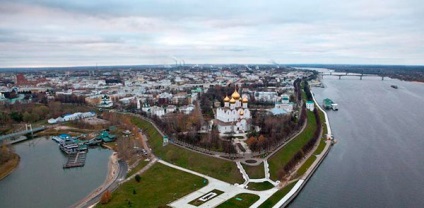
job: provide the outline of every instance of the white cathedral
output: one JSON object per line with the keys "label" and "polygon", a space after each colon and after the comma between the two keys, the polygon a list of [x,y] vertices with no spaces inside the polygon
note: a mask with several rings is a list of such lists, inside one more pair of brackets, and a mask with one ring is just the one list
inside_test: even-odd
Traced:
{"label": "white cathedral", "polygon": [[251,116],[250,112],[248,108],[248,100],[246,95],[242,99],[240,95],[236,89],[231,96],[231,100],[227,95],[224,99],[224,106],[216,109],[215,119],[214,123],[218,126],[218,130],[221,134],[228,133],[233,133],[237,134],[240,133],[244,133],[250,129],[251,120]]}

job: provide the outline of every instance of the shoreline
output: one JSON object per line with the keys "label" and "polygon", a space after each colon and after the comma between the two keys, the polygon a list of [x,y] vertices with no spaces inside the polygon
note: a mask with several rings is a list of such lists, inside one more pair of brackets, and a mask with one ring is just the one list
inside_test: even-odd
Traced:
{"label": "shoreline", "polygon": [[[312,94],[313,99],[319,110],[323,112],[327,129],[327,136],[326,145],[323,151],[319,156],[319,159],[314,162],[308,169],[305,174],[301,177],[292,189],[272,207],[276,208],[283,207],[287,207],[301,192],[303,188],[308,182],[318,168],[324,160],[328,154],[332,146],[331,143],[332,142],[330,139],[332,136],[331,128],[329,120],[326,112],[321,107],[318,102],[317,102],[313,93]],[[310,157],[314,156],[315,155],[311,155]],[[308,158],[304,159],[307,160]]]}
{"label": "shoreline", "polygon": [[[13,162],[17,164],[11,164],[14,166],[11,168],[6,170],[6,172],[2,173],[0,176],[0,181],[2,180],[14,172],[19,165],[20,161],[20,156],[18,154],[14,153],[13,153],[15,158],[13,160],[9,161],[3,165],[6,166],[7,166],[8,163]],[[14,162],[15,161],[17,162]]]}
{"label": "shoreline", "polygon": [[113,152],[109,158],[108,167],[108,172],[106,176],[105,180],[102,184],[92,191],[86,196],[77,202],[70,206],[68,207],[92,207],[96,205],[97,203],[90,206],[87,206],[87,202],[88,202],[93,199],[97,196],[105,191],[116,178],[118,175],[118,170],[119,168],[117,154],[116,152]]}

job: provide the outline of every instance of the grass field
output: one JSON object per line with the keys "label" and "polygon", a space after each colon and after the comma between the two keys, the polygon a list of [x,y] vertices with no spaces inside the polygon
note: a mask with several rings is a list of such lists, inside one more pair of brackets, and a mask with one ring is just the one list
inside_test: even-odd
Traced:
{"label": "grass field", "polygon": [[169,167],[159,163],[156,163],[142,175],[139,184],[133,179],[121,185],[116,191],[112,193],[112,199],[108,204],[104,205],[98,204],[97,207],[140,207],[147,208],[152,207],[156,208],[160,206],[163,206],[205,186],[204,179],[201,177],[197,176],[175,169]]}
{"label": "grass field", "polygon": [[323,131],[322,136],[326,136],[327,132],[328,134],[325,117],[324,113],[320,110],[318,109],[319,114],[321,122],[323,126]]}
{"label": "grass field", "polygon": [[257,201],[260,197],[254,194],[242,193],[243,194],[239,194],[232,198],[217,206],[217,208],[232,208],[236,207],[245,208],[249,207]]}
{"label": "grass field", "polygon": [[318,110],[320,118],[322,125],[322,139],[320,141],[319,145],[316,150],[315,149],[314,155],[318,155],[321,154],[325,147],[326,143],[325,144],[326,138],[326,136],[328,132],[327,129],[327,125],[325,120],[325,116],[323,112],[320,110]]}
{"label": "grass field", "polygon": [[243,164],[242,165],[247,174],[248,174],[249,178],[254,179],[264,178],[265,176],[264,164],[262,163],[258,164],[260,165],[255,166],[251,166]]}
{"label": "grass field", "polygon": [[320,141],[319,145],[313,154],[316,155],[317,155],[321,154],[324,149],[326,145],[325,140],[323,137]]}
{"label": "grass field", "polygon": [[163,139],[159,132],[155,129],[153,125],[146,121],[140,118],[132,117],[132,122],[140,128],[144,130],[142,131],[148,136],[149,140],[148,142],[153,151],[155,155],[166,161],[185,168],[193,170],[230,183],[243,183],[244,181],[241,174],[238,169],[235,163],[230,161],[220,159],[194,152],[171,144],[169,144],[163,148],[162,143]]}
{"label": "grass field", "polygon": [[282,189],[281,189],[275,193],[263,203],[258,207],[260,208],[267,208],[272,207],[286,195],[294,186],[297,182],[298,181],[294,181]]}
{"label": "grass field", "polygon": [[144,161],[146,160],[142,159],[137,166],[132,169],[130,169],[132,170],[128,172],[126,177],[128,177],[134,174],[140,170],[144,167],[150,162],[148,161]]}
{"label": "grass field", "polygon": [[249,190],[253,190],[258,191],[268,190],[274,187],[274,185],[267,181],[259,183],[255,183],[251,182],[247,184],[249,185],[247,185]]}
{"label": "grass field", "polygon": [[317,158],[317,157],[313,155],[307,159],[297,171],[293,178],[300,177],[304,174],[305,174],[305,173]]}
{"label": "grass field", "polygon": [[278,171],[285,166],[290,159],[312,138],[314,132],[317,127],[316,123],[316,119],[313,112],[307,110],[307,125],[302,133],[301,133],[295,138],[287,144],[271,157],[268,160],[270,171],[270,175],[272,180],[278,180]]}

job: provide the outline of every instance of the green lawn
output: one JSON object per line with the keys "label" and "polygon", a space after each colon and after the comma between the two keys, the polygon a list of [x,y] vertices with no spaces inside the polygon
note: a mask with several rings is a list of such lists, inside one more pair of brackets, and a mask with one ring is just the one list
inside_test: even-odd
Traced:
{"label": "green lawn", "polygon": [[315,155],[310,155],[312,156],[308,158],[297,171],[293,178],[299,177],[303,175],[309,168],[317,158]]}
{"label": "green lawn", "polygon": [[141,160],[137,166],[132,169],[127,173],[127,177],[128,177],[134,174],[139,171],[149,163],[149,161],[145,161],[144,159],[142,160]]}
{"label": "green lawn", "polygon": [[[220,190],[215,189],[205,194],[194,200],[188,203],[193,205],[195,206],[199,206],[202,205],[202,204],[207,202],[220,195],[223,193],[224,193],[224,192]],[[212,192],[213,192],[217,194],[217,195],[210,199],[206,201],[202,201],[198,199],[206,195],[207,194],[211,193]]]}
{"label": "green lawn", "polygon": [[324,113],[320,110],[318,109],[319,114],[323,129],[322,138],[320,141],[319,145],[316,150],[315,149],[314,155],[319,155],[324,149],[326,145],[325,140],[326,142],[326,134],[328,133],[327,128],[327,124],[325,122],[325,117]]}
{"label": "green lawn", "polygon": [[248,174],[249,178],[253,179],[257,179],[264,178],[265,176],[265,172],[263,163],[258,164],[260,165],[255,166],[251,166],[243,164],[242,165],[247,174]]}
{"label": "green lawn", "polygon": [[[302,99],[303,100],[306,102],[307,100],[306,94],[304,90],[303,91],[303,86],[301,87],[302,89],[301,93]],[[302,81],[302,83],[303,83],[303,82]]]}
{"label": "green lawn", "polygon": [[286,186],[275,193],[263,203],[258,207],[261,208],[268,208],[273,206],[279,202],[294,186],[297,182],[298,181],[294,181]]}
{"label": "green lawn", "polygon": [[315,149],[314,155],[318,155],[321,154],[324,149],[326,145],[325,140],[323,137],[320,141],[319,145],[316,150]]}
{"label": "green lawn", "polygon": [[152,207],[156,208],[160,206],[163,206],[207,185],[202,177],[197,176],[175,169],[169,167],[159,163],[156,163],[142,175],[139,184],[133,179],[121,185],[116,191],[112,193],[112,199],[108,204],[104,205],[98,204],[97,207],[129,207],[129,203],[133,207],[141,207],[145,208]]}
{"label": "green lawn", "polygon": [[[320,110],[318,109],[319,114],[321,122],[323,126],[323,131],[322,136],[326,136],[327,132],[328,134],[327,130],[327,126],[325,125],[328,125],[324,122],[326,122],[324,113]],[[317,108],[316,105],[315,107]]]}
{"label": "green lawn", "polygon": [[245,208],[249,207],[257,201],[260,197],[254,194],[242,193],[243,194],[239,194],[232,198],[219,205],[217,208],[235,208],[233,207]]}
{"label": "green lawn", "polygon": [[272,180],[278,180],[278,171],[285,166],[290,159],[312,138],[314,132],[317,127],[316,123],[316,119],[313,112],[307,110],[307,125],[302,133],[295,138],[287,144],[271,157],[268,160],[270,171],[270,175]]}
{"label": "green lawn", "polygon": [[267,181],[259,183],[257,183],[252,182],[248,183],[248,186],[247,184],[249,190],[254,190],[259,191],[268,190],[274,187],[274,185]]}
{"label": "green lawn", "polygon": [[152,149],[154,154],[160,158],[164,160],[182,167],[193,170],[230,183],[243,183],[244,181],[241,174],[238,169],[235,162],[225,160],[201,154],[170,144],[164,147],[162,145],[162,141],[163,139],[159,132],[148,122],[140,118],[132,117],[132,122],[140,128],[144,130],[143,131],[149,138],[149,144]]}

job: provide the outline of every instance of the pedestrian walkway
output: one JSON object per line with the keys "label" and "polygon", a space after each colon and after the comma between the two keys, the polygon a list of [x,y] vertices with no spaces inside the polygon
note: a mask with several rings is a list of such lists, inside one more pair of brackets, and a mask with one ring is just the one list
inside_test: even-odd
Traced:
{"label": "pedestrian walkway", "polygon": [[237,161],[236,164],[245,181],[242,185],[243,188],[246,187],[246,186],[249,182],[249,177],[247,173],[245,171],[243,167],[239,161]]}
{"label": "pedestrian walkway", "polygon": [[[310,178],[314,172],[316,170],[323,160],[327,155],[331,147],[332,140],[332,134],[330,125],[329,120],[327,114],[321,107],[316,100],[313,94],[312,93],[312,97],[318,109],[322,111],[324,115],[325,119],[326,127],[327,125],[326,145],[324,149],[319,155],[315,155],[317,158],[304,174],[303,174],[301,178],[290,191],[290,192],[283,197],[274,207],[274,208],[278,208],[283,206],[287,206],[293,198],[297,197],[296,196]],[[318,146],[316,146],[312,152],[311,154],[314,154],[313,153]],[[306,160],[299,164],[299,166],[303,164]]]}
{"label": "pedestrian walkway", "polygon": [[279,181],[273,181],[270,179],[269,168],[268,162],[265,159],[264,161],[264,168],[265,176],[264,178],[252,179],[250,178],[239,161],[236,162],[237,166],[240,171],[240,172],[245,180],[245,181],[241,186],[241,187],[246,188],[249,183],[258,183],[269,182],[275,186],[279,185]]}
{"label": "pedestrian walkway", "polygon": [[155,156],[147,165],[137,172],[130,176],[126,179],[123,181],[121,182],[123,183],[128,181],[135,177],[137,174],[140,175],[147,170],[157,162],[158,160]]}
{"label": "pedestrian walkway", "polygon": [[[192,193],[169,204],[169,206],[174,207],[178,207],[193,208],[198,207],[202,208],[211,207],[215,207],[224,202],[241,193],[249,193],[257,195],[261,198],[250,207],[257,207],[278,190],[277,188],[273,188],[265,191],[254,191],[245,189],[236,184],[234,185],[227,183],[200,173],[183,168],[169,163],[162,160],[158,160],[158,162],[173,168],[181,170],[204,178],[208,180],[208,185]],[[220,195],[210,200],[199,206],[194,206],[188,203],[194,200],[213,190],[215,189],[225,192]]]}

